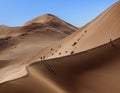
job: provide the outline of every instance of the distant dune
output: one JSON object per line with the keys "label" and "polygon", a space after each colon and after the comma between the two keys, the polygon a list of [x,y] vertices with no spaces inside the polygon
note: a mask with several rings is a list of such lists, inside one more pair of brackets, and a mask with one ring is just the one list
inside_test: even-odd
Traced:
{"label": "distant dune", "polygon": [[[71,25],[52,15],[48,14],[42,16],[43,18],[37,20],[39,21],[38,23],[34,23],[34,22],[25,26],[17,27],[0,26],[0,34],[1,32],[0,39],[0,61],[1,59],[0,65],[2,65],[2,69],[1,68],[0,73],[4,73],[4,69],[5,71],[9,69],[10,73],[14,72],[14,66],[18,68],[21,64],[22,66],[18,69],[24,68],[29,64],[36,55],[36,53],[41,52],[43,48],[47,47],[60,40],[64,38],[77,30],[77,28],[76,27]],[[4,75],[0,77],[0,83],[4,77]],[[48,21],[47,22],[48,18],[52,18],[51,17],[54,18]],[[12,78],[13,80],[14,76],[10,76],[10,80]],[[44,23],[42,23],[40,22],[44,20],[45,20]],[[9,74],[5,73],[5,76]],[[12,64],[12,66],[7,64],[10,63],[8,64]],[[2,64],[6,64],[8,65],[4,65]],[[54,20],[55,19],[57,20]],[[15,70],[16,72],[16,69]],[[6,79],[5,80],[6,82]]]}
{"label": "distant dune", "polygon": [[[35,51],[39,51],[39,50],[48,46],[64,38],[77,30],[77,28],[64,22],[60,19],[52,15],[51,15],[46,14],[46,15],[41,16],[44,18],[38,19],[39,22],[38,23],[34,23],[34,22],[28,25],[19,27],[14,27],[0,26],[0,57],[1,61],[3,59],[12,59],[12,57],[19,57],[24,55],[24,53],[26,53],[30,54],[30,52]],[[46,21],[44,23],[40,23],[44,20]],[[54,19],[48,20],[48,18],[52,18],[51,17]],[[57,20],[54,20],[55,19]]]}
{"label": "distant dune", "polygon": [[77,28],[60,19],[53,15],[49,14],[43,15],[25,23],[24,26],[18,27],[13,27],[1,26],[0,29],[1,36],[0,37],[0,69],[0,93],[120,93],[120,34],[120,0],[113,5],[93,20],[81,28]]}

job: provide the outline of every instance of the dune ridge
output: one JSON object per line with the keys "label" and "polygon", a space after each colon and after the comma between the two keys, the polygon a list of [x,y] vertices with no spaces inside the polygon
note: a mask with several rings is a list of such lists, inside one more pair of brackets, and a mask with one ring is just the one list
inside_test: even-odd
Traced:
{"label": "dune ridge", "polygon": [[[7,88],[6,91],[15,91],[8,88],[11,87],[6,85],[11,85],[11,86],[15,84],[17,86],[12,88],[22,87],[22,82],[26,82],[26,87],[30,85],[31,85],[31,87],[35,86],[39,86],[42,84],[40,83],[32,85],[34,81],[34,79],[32,76],[32,74],[35,78],[37,74],[38,75],[38,79],[44,80],[41,78],[41,74],[43,74],[43,75],[46,79],[54,84],[57,84],[58,87],[62,89],[60,90],[65,90],[66,92],[64,93],[79,93],[83,91],[90,91],[90,92],[87,93],[97,93],[95,92],[97,91],[93,90],[91,92],[91,88],[89,88],[86,90],[86,86],[91,86],[91,84],[92,84],[93,89],[97,84],[98,85],[100,84],[93,83],[95,84],[89,83],[90,81],[91,83],[91,79],[96,80],[104,80],[100,78],[97,78],[96,74],[99,74],[101,70],[106,71],[103,73],[101,73],[104,77],[105,78],[109,76],[107,73],[113,71],[113,77],[115,71],[118,70],[117,72],[120,70],[118,64],[119,66],[120,54],[120,39],[118,39],[112,42],[117,46],[115,47],[110,43],[103,45],[91,50],[64,57],[48,60],[40,62],[36,62],[28,67],[29,74],[28,75],[28,76],[23,78],[12,81],[5,83],[2,84],[2,86],[0,86],[0,90],[2,91],[2,89]],[[98,87],[98,90],[100,90],[102,89],[102,93],[106,93],[106,91],[110,91],[107,93],[113,93],[113,90],[118,92],[115,93],[119,93],[119,89],[114,87],[110,89],[108,85],[106,85],[107,89],[105,91],[104,88],[102,86],[106,84],[108,83],[106,83],[97,82],[102,84]],[[25,91],[29,91],[30,90],[25,88],[25,87],[17,90],[18,91],[22,90],[23,93],[25,93]],[[81,80],[83,80],[85,81],[86,78],[89,82],[83,82]],[[42,89],[41,88],[35,93],[39,93]],[[90,79],[89,81],[89,77],[95,77]],[[119,73],[116,73],[115,75],[119,75]],[[86,73],[89,76],[87,77],[86,77]],[[92,75],[88,73],[93,73]],[[110,82],[109,82],[110,85],[112,83]],[[84,83],[85,85],[85,86],[82,84]],[[76,61],[73,60],[76,59]],[[33,80],[33,82],[30,81]],[[44,88],[46,86],[45,84]],[[18,84],[21,83],[20,85]],[[33,90],[35,91],[34,88]],[[30,92],[33,93],[35,92]],[[85,93],[87,92],[82,92]],[[43,91],[45,91],[44,89]],[[102,52],[103,51],[105,52]],[[119,68],[116,68],[117,67]],[[31,79],[28,79],[29,78]]]}

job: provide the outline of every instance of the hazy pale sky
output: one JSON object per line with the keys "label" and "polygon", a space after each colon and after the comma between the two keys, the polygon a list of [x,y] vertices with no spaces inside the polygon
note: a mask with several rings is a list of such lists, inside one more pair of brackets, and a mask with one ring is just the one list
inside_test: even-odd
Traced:
{"label": "hazy pale sky", "polygon": [[50,13],[57,16],[62,19],[74,25],[79,27],[85,24],[96,17],[97,16],[110,6],[118,0],[0,0],[0,25],[17,26],[24,24],[25,22],[34,18],[41,15],[45,14]]}

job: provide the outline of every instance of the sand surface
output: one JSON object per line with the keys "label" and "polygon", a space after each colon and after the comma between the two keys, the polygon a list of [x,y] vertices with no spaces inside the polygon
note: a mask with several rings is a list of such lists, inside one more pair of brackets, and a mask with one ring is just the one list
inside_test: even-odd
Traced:
{"label": "sand surface", "polygon": [[120,1],[118,1],[97,17],[93,20],[81,28],[77,28],[64,21],[53,15],[49,14],[44,15],[27,22],[21,27],[14,27],[0,26],[0,85],[0,93],[120,93]]}

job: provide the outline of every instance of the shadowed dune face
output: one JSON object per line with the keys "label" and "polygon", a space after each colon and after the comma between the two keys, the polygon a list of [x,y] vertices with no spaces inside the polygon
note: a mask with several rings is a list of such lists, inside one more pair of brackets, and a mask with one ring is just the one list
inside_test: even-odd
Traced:
{"label": "shadowed dune face", "polygon": [[[120,92],[119,88],[120,85],[118,81],[120,80],[119,77],[120,77],[119,73],[120,69],[119,70],[120,62],[119,64],[120,58],[120,39],[117,40],[113,42],[116,46],[115,48],[111,43],[106,44],[106,45],[89,50],[85,52],[66,57],[60,58],[55,59],[36,63],[32,66],[29,68],[33,68],[41,71],[42,70],[45,75],[47,75],[52,81],[57,83],[61,87],[70,93],[100,93],[113,93],[115,90],[115,93],[119,93]],[[117,85],[115,86],[114,84],[116,83]]]}
{"label": "shadowed dune face", "polygon": [[28,67],[28,72],[30,73],[26,77],[16,80],[6,83],[2,84],[0,87],[0,92],[5,93],[7,93],[11,91],[13,93],[20,93],[17,91],[22,91],[23,93],[27,92],[32,93],[37,93],[41,92],[46,93],[71,93],[100,93],[114,93],[112,92],[118,93],[120,92],[119,88],[120,84],[119,80],[120,76],[119,74],[120,68],[119,70],[120,62],[119,64],[120,58],[120,39],[118,39],[113,42],[116,47],[115,47],[110,43],[104,45],[84,52],[73,55],[60,58],[53,59],[46,61],[38,62],[33,64]]}

